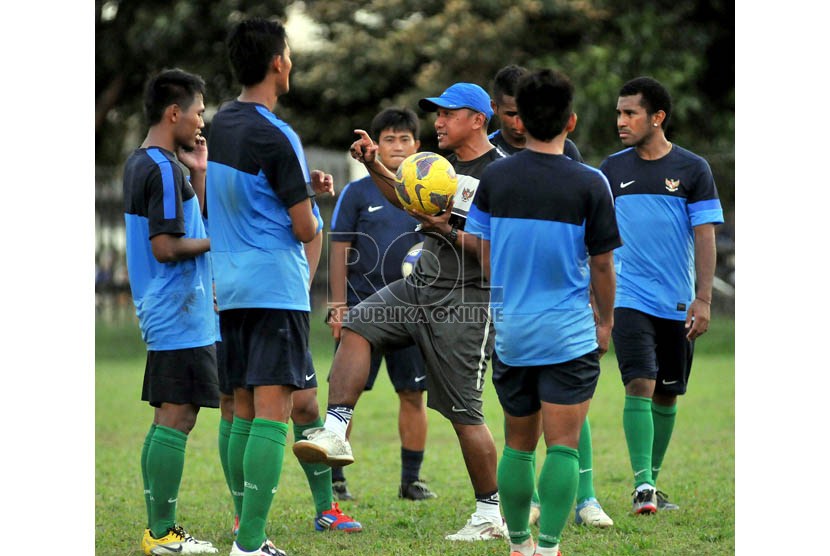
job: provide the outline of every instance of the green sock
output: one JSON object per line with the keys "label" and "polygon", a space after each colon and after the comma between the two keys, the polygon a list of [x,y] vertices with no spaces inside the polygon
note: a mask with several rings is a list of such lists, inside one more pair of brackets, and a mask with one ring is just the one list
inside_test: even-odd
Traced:
{"label": "green sock", "polygon": [[536,454],[534,450],[532,460],[532,465],[534,480],[534,486],[533,493],[531,499],[531,503],[536,505],[540,505],[540,501],[539,497],[538,490],[535,485],[536,471]]}
{"label": "green sock", "polygon": [[244,474],[244,494],[237,543],[243,550],[250,551],[258,549],[266,538],[265,528],[267,518],[280,478],[288,430],[288,424],[259,418],[255,418],[252,422],[243,462]]}
{"label": "green sock", "polygon": [[167,530],[175,525],[176,511],[176,504],[184,465],[187,436],[184,432],[168,427],[157,425],[152,437],[148,451],[146,464],[149,481],[151,502],[150,522],[151,534],[156,538],[163,536]]}
{"label": "green sock", "polygon": [[540,530],[538,541],[539,547],[553,547],[560,543],[561,533],[565,526],[574,503],[579,479],[579,453],[575,449],[555,444],[547,449],[547,455],[539,479],[539,492],[542,505],[539,524]]}
{"label": "green sock", "polygon": [[150,427],[144,441],[141,453],[141,469],[143,484],[144,497],[146,506],[147,518],[147,523],[146,527],[149,528],[150,524],[151,498],[150,494],[149,477],[147,471],[147,457],[152,437],[156,428],[156,424],[154,422]]}
{"label": "green sock", "polygon": [[595,494],[593,480],[593,458],[591,430],[587,415],[580,434],[579,447],[579,475],[576,499],[578,504],[590,498],[595,498]]}
{"label": "green sock", "polygon": [[230,436],[228,442],[228,470],[230,481],[230,490],[234,506],[235,515],[241,515],[244,486],[244,479],[243,458],[249,438],[251,427],[251,421],[234,416],[230,431]]}
{"label": "green sock", "polygon": [[508,529],[511,543],[520,544],[529,538],[531,533],[528,524],[528,515],[529,507],[534,490],[534,453],[521,451],[505,446],[502,457],[499,462],[497,473],[497,479],[500,502]]}
{"label": "green sock", "polygon": [[623,416],[623,425],[631,464],[634,475],[634,488],[645,483],[654,484],[652,474],[652,447],[654,440],[654,427],[652,417],[651,402],[650,398],[631,396],[626,395]]}
{"label": "green sock", "polygon": [[656,484],[659,472],[666,452],[670,442],[675,422],[677,410],[677,405],[669,406],[663,406],[652,403],[652,413],[654,432],[654,436],[652,452],[652,477]]}
{"label": "green sock", "polygon": [[230,492],[233,492],[231,480],[228,459],[228,446],[230,438],[232,425],[232,421],[228,421],[220,417],[218,432],[218,448],[220,461],[225,479]]}
{"label": "green sock", "polygon": [[[300,462],[302,468],[306,475],[313,499],[317,514],[330,509],[333,501],[332,492],[332,476],[331,467],[320,463],[315,464]],[[305,438],[302,433],[306,430],[311,428],[320,427],[324,424],[322,418],[318,417],[316,421],[303,425],[293,424],[294,440]]]}

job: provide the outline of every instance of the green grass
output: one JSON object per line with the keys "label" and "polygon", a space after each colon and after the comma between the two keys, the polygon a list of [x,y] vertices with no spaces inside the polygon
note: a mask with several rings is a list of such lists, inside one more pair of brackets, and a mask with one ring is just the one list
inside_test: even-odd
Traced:
{"label": "green grass", "polygon": [[[621,423],[623,392],[613,353],[603,359],[603,371],[590,413],[594,446],[595,485],[598,497],[616,525],[608,530],[585,529],[569,524],[563,534],[562,548],[565,555],[714,555],[735,553],[734,321],[716,318],[708,335],[699,340],[689,393],[681,401],[673,441],[660,474],[660,485],[683,509],[650,517],[630,516],[631,473]],[[269,516],[268,536],[291,555],[368,554],[418,554],[507,555],[507,543],[497,542],[446,545],[443,536],[461,527],[474,507],[472,492],[453,429],[441,416],[430,410],[427,448],[422,474],[440,497],[420,504],[396,499],[400,467],[400,449],[397,431],[397,398],[387,378],[381,377],[357,407],[352,442],[357,463],[345,469],[350,487],[359,500],[341,504],[345,511],[363,522],[365,532],[355,535],[314,533],[312,526],[313,506],[304,474],[292,453],[287,449],[280,485]],[[136,326],[96,327],[96,456],[95,499],[96,555],[140,555],[139,541],[146,520],[139,466],[141,445],[152,418],[152,408],[139,401],[145,354]],[[231,546],[232,508],[216,450],[218,410],[203,410],[189,440],[177,519],[199,537],[213,541],[225,555]],[[317,370],[324,378],[331,363],[331,341],[319,315],[313,316],[312,345]],[[500,452],[503,445],[502,413],[491,383],[487,384],[484,404],[486,417]],[[318,398],[325,407],[326,384],[322,382]],[[541,466],[545,452],[539,447],[536,464]]]}

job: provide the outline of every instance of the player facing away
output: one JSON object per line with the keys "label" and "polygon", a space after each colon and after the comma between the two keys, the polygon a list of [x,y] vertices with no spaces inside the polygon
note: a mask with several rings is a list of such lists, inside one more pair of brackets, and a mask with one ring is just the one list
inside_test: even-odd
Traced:
{"label": "player facing away", "polygon": [[[123,192],[127,244],[126,256],[133,299],[147,353],[142,399],[154,407],[154,416],[141,453],[141,468],[148,519],[141,543],[145,555],[175,553],[190,554],[218,552],[211,543],[195,539],[176,523],[177,499],[183,471],[187,439],[201,407],[218,407],[219,395],[214,344],[216,333],[212,302],[210,265],[206,254],[210,248],[202,220],[207,156],[205,141],[202,136],[205,84],[201,78],[178,69],[164,71],[149,80],[146,87],[144,104],[149,130],[140,148],[133,152],[124,165]],[[180,165],[186,166],[190,172],[189,180]]]}
{"label": "player facing away", "polygon": [[[573,88],[566,75],[544,69],[519,79],[515,100],[527,135],[525,150],[491,165],[484,173],[467,222],[467,232],[481,234],[482,264],[490,279],[496,329],[493,380],[505,416],[505,448],[498,466],[498,484],[509,532],[511,556],[558,555],[561,534],[575,500],[579,478],[578,450],[580,433],[600,374],[599,358],[607,351],[612,328],[615,281],[612,250],[620,245],[610,190],[601,172],[564,156],[564,140],[577,123],[572,108]],[[548,451],[538,481],[541,509],[538,547],[533,542],[527,518],[534,489],[534,452],[542,430]],[[589,301],[593,290],[598,317],[596,321]]]}
{"label": "player facing away", "polygon": [[[419,221],[426,236],[423,251],[411,275],[389,285],[352,308],[345,317],[340,343],[331,368],[327,414],[324,428],[309,435],[308,440],[293,445],[298,458],[343,466],[355,461],[345,434],[356,404],[369,376],[371,348],[382,350],[417,345],[425,361],[428,386],[428,406],[449,419],[457,435],[476,499],[476,509],[463,528],[445,539],[470,541],[503,538],[506,534],[500,511],[496,474],[497,458],[494,440],[482,413],[482,393],[487,362],[492,351],[493,327],[489,312],[489,291],[477,257],[479,239],[463,231],[468,210],[485,166],[503,156],[487,141],[487,124],[492,114],[489,96],[480,86],[468,83],[455,83],[439,96],[419,100],[420,108],[437,114],[435,125],[439,148],[453,152],[448,157],[458,176],[458,188],[452,209],[434,217],[410,212]],[[364,130],[355,130],[361,136],[351,147],[352,156],[366,165],[377,186],[391,204],[401,207],[393,189],[394,175],[375,157],[378,147]]]}
{"label": "player facing away", "polygon": [[[340,340],[342,316],[348,309],[402,276],[401,263],[409,250],[424,239],[422,234],[415,232],[417,221],[389,203],[374,184],[371,176],[346,184],[333,213],[329,245],[329,278],[330,290],[328,322],[336,343]],[[365,389],[370,391],[376,379],[383,359],[400,402],[399,406],[398,427],[401,440],[401,477],[398,497],[417,501],[435,498],[435,494],[420,477],[426,442],[427,418],[423,395],[427,387],[426,373],[420,352],[415,345],[398,350],[372,351],[371,368]],[[376,115],[371,124],[371,136],[378,144],[378,156],[390,171],[395,172],[404,159],[418,151],[420,145],[418,116],[409,108],[387,108]],[[348,489],[342,467],[332,467],[332,486],[335,497],[342,500],[353,498]]]}
{"label": "player facing away", "polygon": [[[515,97],[518,80],[529,73],[525,67],[514,65],[509,65],[500,69],[494,77],[492,88],[492,104],[495,115],[499,118],[500,129],[490,134],[489,138],[492,143],[509,155],[515,154],[523,150],[526,144],[526,131],[518,114]],[[613,520],[605,513],[596,497],[593,479],[593,451],[591,429],[587,415],[580,434],[579,457],[579,481],[574,513],[576,523],[603,528],[613,527]],[[564,155],[580,163],[584,160],[576,145],[570,138],[566,138],[564,146]],[[529,518],[531,524],[539,523],[540,505],[538,491],[534,489]]]}
{"label": "player facing away", "polygon": [[600,167],[611,184],[623,246],[616,251],[618,279],[613,340],[626,394],[623,415],[623,425],[634,477],[633,510],[638,515],[678,509],[663,492],[656,490],[656,481],[671,438],[677,411],[677,396],[685,394],[690,373],[695,339],[706,332],[709,324],[716,251],[714,226],[723,222],[723,214],[710,166],[704,159],[668,141],[665,132],[671,113],[671,97],[663,85],[650,77],[638,77],[622,86],[617,103],[617,129],[625,149],[607,158]]}
{"label": "player facing away", "polygon": [[[330,176],[318,171],[309,173],[300,140],[292,128],[272,114],[279,97],[288,91],[292,63],[283,25],[256,18],[242,21],[231,30],[227,43],[232,70],[243,87],[240,96],[223,106],[212,120],[207,195],[208,206],[217,298],[230,383],[233,389],[234,418],[228,443],[228,466],[233,479],[242,477],[238,533],[230,555],[283,555],[266,536],[265,523],[279,482],[293,401],[292,392],[308,389],[308,345],[310,302],[309,287],[310,269],[303,245],[314,241],[323,227],[313,196],[334,191]],[[359,525],[333,505],[315,518],[315,528],[361,530]],[[331,497],[330,478],[326,475],[321,494]]]}

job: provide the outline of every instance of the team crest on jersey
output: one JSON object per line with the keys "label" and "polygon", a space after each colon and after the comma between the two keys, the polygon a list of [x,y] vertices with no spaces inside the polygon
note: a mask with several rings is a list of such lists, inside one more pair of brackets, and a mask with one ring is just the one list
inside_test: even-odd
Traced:
{"label": "team crest on jersey", "polygon": [[462,191],[462,199],[463,201],[467,201],[471,200],[475,192],[475,189],[465,188]]}
{"label": "team crest on jersey", "polygon": [[680,179],[672,179],[666,178],[665,181],[666,189],[670,192],[675,192],[679,189],[680,185]]}

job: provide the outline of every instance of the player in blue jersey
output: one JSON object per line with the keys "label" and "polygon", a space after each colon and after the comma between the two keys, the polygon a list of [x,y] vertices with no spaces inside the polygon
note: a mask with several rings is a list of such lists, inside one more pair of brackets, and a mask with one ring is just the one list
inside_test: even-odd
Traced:
{"label": "player in blue jersey", "polygon": [[[510,155],[520,152],[526,147],[526,131],[518,114],[515,97],[516,89],[519,79],[530,72],[525,68],[515,65],[509,65],[500,69],[494,77],[492,88],[492,103],[494,114],[500,119],[500,128],[489,136],[490,141],[504,152]],[[586,416],[580,436],[579,457],[580,471],[575,510],[575,523],[605,528],[613,526],[613,520],[605,513],[596,497],[593,479],[593,450],[590,423]],[[577,162],[584,162],[576,145],[569,137],[565,139],[564,154]],[[537,523],[540,515],[540,506],[538,492],[534,491],[529,518],[531,524]]]}
{"label": "player in blue jersey", "polygon": [[671,97],[663,85],[648,76],[630,80],[621,88],[617,104],[617,125],[620,138],[625,149],[607,158],[600,166],[612,186],[623,246],[615,252],[618,278],[613,341],[626,393],[623,424],[634,476],[633,511],[639,515],[678,508],[655,485],[671,436],[677,412],[677,396],[685,393],[691,369],[694,340],[708,330],[716,256],[715,225],[723,222],[723,214],[710,166],[704,159],[668,141],[665,131],[671,114]]}
{"label": "player in blue jersey", "polygon": [[[601,172],[564,156],[564,141],[577,122],[572,109],[573,88],[566,75],[544,69],[521,78],[516,91],[517,108],[528,139],[525,150],[487,167],[468,217],[467,232],[481,235],[481,263],[490,280],[496,328],[493,380],[505,417],[505,448],[499,464],[498,481],[513,556],[558,555],[561,535],[576,497],[579,474],[578,450],[580,433],[600,374],[599,358],[607,351],[613,324],[614,286],[613,250],[620,245],[610,189]],[[534,544],[527,519],[534,488],[534,453],[542,430],[548,451],[538,482],[541,509],[538,547]],[[597,320],[589,302],[593,290]]]}
{"label": "player in blue jersey", "polygon": [[[310,267],[303,245],[320,240],[322,224],[313,196],[333,191],[331,177],[318,171],[309,172],[299,138],[292,128],[272,114],[279,97],[288,91],[292,63],[283,25],[256,17],[237,24],[227,37],[231,66],[243,89],[237,99],[223,105],[212,121],[209,144],[207,199],[217,300],[228,367],[228,379],[234,395],[234,418],[228,443],[228,463],[232,481],[242,491],[238,533],[230,554],[268,556],[284,553],[266,538],[265,525],[280,476],[290,417],[295,403],[292,393],[317,383],[308,361]],[[318,515],[314,522],[316,530],[361,530],[360,524],[343,514],[334,502],[325,510],[314,492]],[[321,498],[331,500],[330,475],[320,472]]]}
{"label": "player in blue jersey", "polygon": [[[525,148],[526,140],[524,128],[518,115],[515,98],[516,86],[520,78],[528,73],[527,68],[512,64],[500,69],[493,78],[491,106],[499,121],[500,128],[488,136],[489,141],[507,155],[515,154]],[[575,143],[568,137],[565,143],[564,154],[579,162],[584,162],[581,154]]]}
{"label": "player in blue jersey", "polygon": [[[202,137],[205,84],[200,77],[176,69],[164,71],[147,81],[144,103],[149,130],[140,148],[133,152],[124,166],[123,191],[127,243],[126,256],[133,299],[147,353],[142,399],[155,408],[153,422],[145,439],[141,455],[141,467],[148,518],[141,544],[144,554],[177,553],[189,554],[218,552],[210,542],[196,540],[175,522],[179,489],[183,471],[186,443],[201,407],[218,407],[219,396],[214,343],[216,334],[212,300],[210,265],[206,254],[210,248],[202,220],[207,159],[205,141]],[[190,171],[189,180],[180,163]]]}
{"label": "player in blue jersey", "polygon": [[[330,291],[328,323],[337,344],[340,340],[342,316],[346,311],[385,286],[402,277],[401,262],[412,247],[424,240],[423,235],[414,231],[418,222],[389,203],[368,176],[345,185],[334,211],[329,239],[329,277]],[[383,360],[400,401],[398,427],[401,440],[401,478],[398,497],[413,500],[423,500],[437,497],[420,477],[426,442],[427,418],[423,395],[427,385],[423,359],[417,346],[383,352],[373,349],[370,374],[364,390],[371,390]],[[404,159],[418,151],[420,145],[418,116],[408,108],[388,108],[377,114],[371,124],[371,136],[379,146],[378,156],[393,173]],[[332,467],[332,486],[335,496],[341,499],[352,499],[341,467]]]}
{"label": "player in blue jersey", "polygon": [[[489,290],[477,257],[478,238],[464,231],[467,214],[484,168],[503,156],[487,139],[487,124],[492,115],[489,96],[479,85],[457,82],[439,96],[419,100],[422,110],[438,113],[434,124],[439,148],[452,152],[448,157],[458,176],[458,186],[452,209],[435,216],[409,212],[418,219],[426,236],[423,251],[411,275],[381,289],[349,311],[331,371],[327,413],[324,429],[308,436],[308,440],[295,443],[294,452],[301,459],[339,465],[355,462],[346,434],[356,404],[369,376],[371,349],[390,349],[417,345],[425,361],[428,385],[428,407],[440,412],[452,425],[459,441],[475,497],[475,510],[462,529],[444,538],[453,541],[480,541],[505,538],[506,532],[501,515],[496,477],[497,458],[494,440],[484,420],[482,394],[487,363],[492,351],[493,327],[489,311]],[[360,138],[351,145],[352,156],[365,164],[380,191],[393,206],[401,207],[393,186],[396,177],[375,157],[378,147],[364,130],[356,130]]]}

